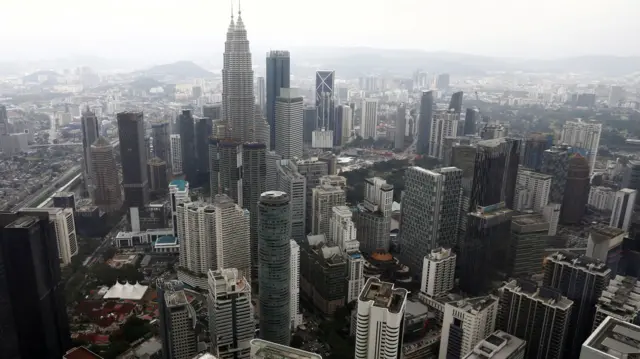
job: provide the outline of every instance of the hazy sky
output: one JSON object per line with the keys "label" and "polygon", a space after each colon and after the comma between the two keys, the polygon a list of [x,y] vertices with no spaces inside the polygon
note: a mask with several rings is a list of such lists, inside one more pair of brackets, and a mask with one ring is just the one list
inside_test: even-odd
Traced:
{"label": "hazy sky", "polygon": [[[243,16],[254,53],[274,49],[288,49],[304,46],[355,46],[420,49],[430,51],[448,51],[488,55],[544,58],[591,54],[640,55],[638,36],[640,32],[640,0],[335,0],[242,0]],[[23,59],[40,59],[73,55],[93,55],[111,58],[152,58],[151,62],[200,58],[221,53],[230,14],[231,1],[227,0],[1,0],[0,61]]]}

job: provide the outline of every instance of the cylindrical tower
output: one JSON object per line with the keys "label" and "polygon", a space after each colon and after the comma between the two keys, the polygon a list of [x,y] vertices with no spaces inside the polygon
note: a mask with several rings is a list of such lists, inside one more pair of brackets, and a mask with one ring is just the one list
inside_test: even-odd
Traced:
{"label": "cylindrical tower", "polygon": [[259,282],[260,338],[269,341],[284,345],[290,345],[290,262],[291,250],[290,246],[291,230],[290,198],[287,193],[279,191],[267,191],[260,196],[258,207],[259,270],[258,274]]}

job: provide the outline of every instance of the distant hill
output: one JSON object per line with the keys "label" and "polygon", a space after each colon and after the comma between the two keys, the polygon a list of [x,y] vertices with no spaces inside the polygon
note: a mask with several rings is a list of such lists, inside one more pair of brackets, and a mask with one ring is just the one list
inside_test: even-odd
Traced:
{"label": "distant hill", "polygon": [[347,76],[366,73],[387,72],[407,75],[419,68],[432,73],[447,72],[458,74],[475,74],[490,71],[516,71],[566,73],[591,73],[608,76],[618,76],[640,71],[640,57],[594,56],[569,57],[550,60],[509,58],[501,58],[458,53],[438,52],[427,52],[419,50],[400,50],[365,48],[304,48],[292,49],[292,57],[297,65],[308,66],[319,65],[328,69],[333,69]]}
{"label": "distant hill", "polygon": [[191,78],[204,78],[213,76],[213,74],[191,61],[180,61],[168,64],[158,65],[140,72],[142,76],[148,77],[156,80],[169,77],[182,79]]}
{"label": "distant hill", "polygon": [[33,82],[39,82],[40,76],[45,76],[48,78],[42,84],[49,85],[53,85],[57,84],[57,78],[61,75],[53,71],[45,70],[41,71],[37,71],[23,77],[23,81],[28,83]]}
{"label": "distant hill", "polygon": [[130,84],[132,87],[141,89],[148,90],[152,88],[161,86],[164,84],[163,83],[152,78],[148,77],[140,77],[136,79]]}

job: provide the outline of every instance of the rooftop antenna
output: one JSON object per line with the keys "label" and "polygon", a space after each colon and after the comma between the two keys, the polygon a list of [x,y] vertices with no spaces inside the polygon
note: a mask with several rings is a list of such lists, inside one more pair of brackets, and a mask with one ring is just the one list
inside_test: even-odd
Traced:
{"label": "rooftop antenna", "polygon": [[233,0],[230,1],[231,5],[231,20],[235,19],[234,18],[233,4]]}
{"label": "rooftop antenna", "polygon": [[238,0],[239,4],[239,8],[238,15],[240,18],[241,14],[241,0]]}

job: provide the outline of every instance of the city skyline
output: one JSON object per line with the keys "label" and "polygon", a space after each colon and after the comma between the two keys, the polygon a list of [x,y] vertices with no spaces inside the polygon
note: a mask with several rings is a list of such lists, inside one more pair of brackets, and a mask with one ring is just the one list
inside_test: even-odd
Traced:
{"label": "city skyline", "polygon": [[[305,16],[308,6],[291,0],[268,2],[245,0],[242,4],[244,21],[248,24],[255,53],[263,53],[270,49],[304,47],[313,42],[314,46],[363,47],[394,49],[416,49],[435,52],[457,52],[500,57],[553,58],[572,56],[611,54],[619,56],[640,56],[640,51],[622,40],[612,41],[640,31],[640,25],[634,19],[640,4],[632,0],[615,0],[605,8],[586,4],[572,0],[559,4],[546,0],[536,2],[493,0],[493,6],[468,0],[460,0],[454,4],[421,2],[416,0],[404,0],[402,6],[388,7],[383,0],[369,1],[365,7],[360,1],[345,3],[332,0],[323,3],[324,8],[340,8],[332,22],[343,26],[320,27],[312,25]],[[224,35],[220,30],[227,24],[231,4],[227,2],[214,3],[203,0],[191,0],[186,3],[139,1],[133,4],[118,0],[102,5],[98,14],[103,22],[139,24],[135,26],[94,26],[95,16],[86,16],[96,12],[95,1],[90,3],[73,0],[64,0],[53,3],[38,1],[39,12],[31,13],[34,4],[11,0],[4,5],[7,14],[29,13],[32,21],[24,22],[21,16],[8,16],[7,25],[16,36],[3,40],[12,50],[6,60],[21,60],[74,55],[92,55],[116,58],[142,59],[150,56],[158,60],[169,61],[221,53]],[[274,9],[286,9],[289,21],[277,23],[264,16]],[[423,46],[419,35],[430,29],[446,29],[447,36],[433,37]],[[45,33],[32,23],[45,22],[52,18],[60,20]],[[475,23],[482,18],[482,27],[474,26],[473,32],[463,26],[451,26],[452,21],[459,23]],[[190,18],[179,28],[164,25],[181,18]],[[63,44],[57,40],[64,34],[66,39],[70,33],[75,35]],[[424,13],[443,15],[429,17],[429,22],[421,21]],[[572,18],[572,26],[566,27],[566,18]],[[114,55],[112,48],[119,48],[118,53],[127,55]],[[370,20],[379,18],[386,26]],[[416,31],[406,31],[408,24]],[[82,27],[82,35],[74,31]],[[40,43],[36,50],[31,44]],[[221,24],[212,28],[210,23]],[[362,16],[353,17],[355,11]]]}

